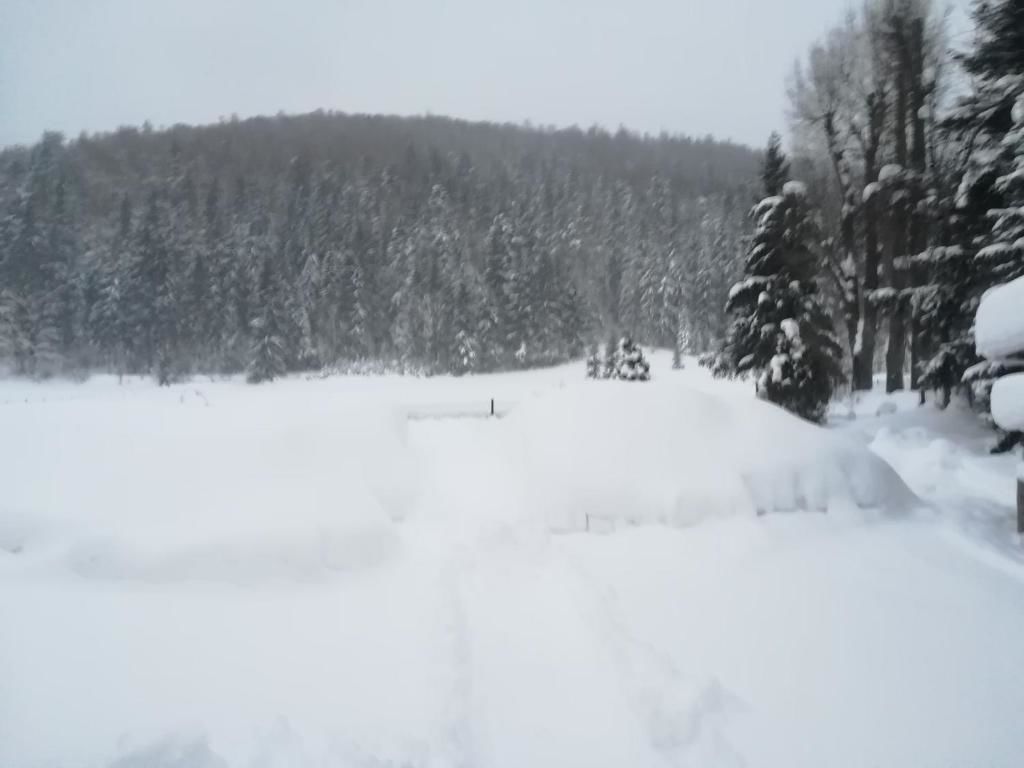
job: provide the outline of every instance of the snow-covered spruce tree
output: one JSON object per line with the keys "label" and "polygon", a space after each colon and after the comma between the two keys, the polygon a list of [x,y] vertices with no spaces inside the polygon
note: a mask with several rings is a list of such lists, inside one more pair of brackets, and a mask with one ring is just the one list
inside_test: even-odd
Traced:
{"label": "snow-covered spruce tree", "polygon": [[6,319],[0,331],[17,373],[43,378],[58,371],[62,362],[62,318],[69,316],[66,310],[70,274],[66,271],[68,250],[64,236],[54,238],[55,231],[67,229],[61,225],[64,187],[62,165],[65,152],[61,135],[48,133],[31,153],[26,176],[10,196],[9,207],[0,211],[0,309]]}
{"label": "snow-covered spruce tree", "polygon": [[480,366],[480,344],[477,334],[478,322],[476,318],[477,313],[473,300],[473,292],[464,279],[456,289],[451,309],[453,314],[453,326],[456,330],[453,339],[453,347],[450,353],[449,369],[457,376],[478,371]]}
{"label": "snow-covered spruce tree", "polygon": [[[974,239],[974,257],[969,269],[972,285],[961,311],[971,322],[982,294],[990,288],[1024,274],[1024,102],[1024,4],[1019,0],[994,0],[975,4],[972,10],[975,31],[974,48],[961,58],[961,64],[971,77],[972,90],[959,101],[947,124],[962,137],[963,145],[971,149],[970,162],[961,182],[957,203],[982,233]],[[1017,368],[1017,362],[1007,361],[983,361],[967,369],[963,377],[980,409],[987,412],[989,392],[995,379]],[[1004,448],[1013,443],[1013,436],[1002,435],[998,448]]]}
{"label": "snow-covered spruce tree", "polygon": [[110,247],[100,253],[96,267],[92,273],[90,293],[92,298],[87,319],[87,332],[108,366],[120,374],[125,373],[130,361],[130,352],[133,342],[133,330],[128,322],[129,318],[124,307],[124,292],[130,280],[132,229],[132,211],[130,199],[124,194],[119,209],[117,219],[117,234]]}
{"label": "snow-covered spruce tree", "polygon": [[286,372],[286,352],[281,333],[282,320],[285,310],[279,295],[279,286],[271,258],[265,257],[260,265],[257,283],[256,299],[258,303],[255,316],[251,322],[252,349],[250,362],[247,371],[247,382],[254,384],[270,381]]}
{"label": "snow-covered spruce tree", "polygon": [[790,179],[790,163],[782,149],[781,138],[777,132],[772,132],[769,137],[761,167],[761,174],[762,187],[766,196],[773,196],[781,194],[786,181]]}
{"label": "snow-covered spruce tree", "polygon": [[[1012,281],[1024,274],[1024,73],[1022,73],[1016,102],[1012,111],[1013,125],[1002,141],[1002,147],[1010,161],[1008,170],[996,179],[994,187],[1002,199],[1002,206],[988,210],[988,217],[991,221],[991,232],[988,244],[978,252],[977,258],[991,282],[999,284]],[[1024,10],[1020,11],[1020,20],[1024,24]]]}
{"label": "snow-covered spruce tree", "polygon": [[[922,390],[931,389],[938,393],[938,403],[941,408],[948,404],[954,391],[973,392],[961,379],[965,372],[979,361],[973,338],[973,327],[977,304],[974,292],[977,281],[975,245],[986,233],[985,208],[980,202],[958,192],[958,174],[949,167],[934,172],[938,190],[933,204],[936,243],[911,257],[915,269],[921,270],[925,277],[914,289],[914,302],[921,335],[928,340],[918,384]],[[962,162],[958,153],[953,162]]]}
{"label": "snow-covered spruce tree", "polygon": [[[994,188],[1001,197],[1001,206],[987,211],[992,225],[987,245],[978,252],[976,260],[987,284],[1009,282],[1024,275],[1024,87],[1012,110],[1013,126],[1003,139],[1003,147],[1013,158],[1009,170],[996,179]],[[966,375],[983,407],[988,410],[992,387],[996,379],[1008,373],[1024,370],[1024,361],[1019,358],[1009,358],[1002,360],[982,362],[968,370]],[[996,449],[1002,452],[1024,441],[1024,436],[1018,433],[1001,434]]]}
{"label": "snow-covered spruce tree", "polygon": [[647,381],[651,378],[649,365],[640,347],[628,337],[624,337],[619,341],[618,352],[618,366],[616,371],[615,378],[626,381]]}
{"label": "snow-covered spruce tree", "polygon": [[743,279],[731,288],[726,307],[732,318],[725,342],[716,359],[715,372],[719,375],[755,375],[759,395],[810,421],[822,422],[835,386],[842,381],[841,351],[817,284],[817,264],[812,248],[819,235],[807,203],[805,189],[800,182],[786,182],[780,195],[766,197],[752,211],[756,229],[747,256]]}

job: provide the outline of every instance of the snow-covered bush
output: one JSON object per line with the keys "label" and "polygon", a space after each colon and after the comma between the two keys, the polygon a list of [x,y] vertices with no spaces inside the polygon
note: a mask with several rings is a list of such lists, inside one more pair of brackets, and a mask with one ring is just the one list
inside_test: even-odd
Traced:
{"label": "snow-covered bush", "polygon": [[628,337],[623,337],[620,341],[617,356],[617,365],[615,378],[626,381],[648,381],[650,377],[650,367],[640,347]]}

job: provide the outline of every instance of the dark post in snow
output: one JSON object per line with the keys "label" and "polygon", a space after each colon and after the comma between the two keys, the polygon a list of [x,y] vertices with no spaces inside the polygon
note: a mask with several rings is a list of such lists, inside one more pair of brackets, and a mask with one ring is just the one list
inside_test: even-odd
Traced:
{"label": "dark post in snow", "polygon": [[1017,532],[1024,535],[1024,474],[1018,475],[1017,486]]}
{"label": "dark post in snow", "polygon": [[495,413],[495,402],[493,398],[490,401],[490,416],[494,417]]}

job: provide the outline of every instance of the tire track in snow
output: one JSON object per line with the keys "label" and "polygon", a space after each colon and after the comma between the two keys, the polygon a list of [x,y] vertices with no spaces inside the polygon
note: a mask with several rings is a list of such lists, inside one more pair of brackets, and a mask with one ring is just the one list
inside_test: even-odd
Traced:
{"label": "tire track in snow", "polygon": [[466,570],[452,557],[442,568],[441,580],[448,604],[448,628],[451,643],[453,676],[451,692],[452,710],[451,720],[446,737],[452,752],[451,765],[455,768],[473,768],[479,764],[476,752],[471,708],[473,695],[472,662],[465,605],[460,584],[466,576]]}
{"label": "tire track in snow", "polygon": [[701,768],[743,768],[747,762],[731,743],[726,734],[729,718],[746,710],[746,705],[712,676],[701,682],[683,672],[668,654],[636,636],[628,627],[621,608],[619,597],[613,586],[603,584],[569,553],[565,553],[566,559],[575,573],[581,588],[589,592],[587,600],[596,634],[605,638],[615,663],[624,695],[645,726],[651,745],[673,766]]}
{"label": "tire track in snow", "polygon": [[450,607],[452,727],[447,739],[457,764],[498,768],[530,766],[654,766],[671,764],[650,744],[644,725],[624,697],[607,643],[597,636],[580,600],[588,594],[577,585],[578,575],[553,555],[543,519],[526,510],[520,489],[486,424],[428,425],[419,437],[429,444],[433,482],[416,522],[437,537],[442,582]]}

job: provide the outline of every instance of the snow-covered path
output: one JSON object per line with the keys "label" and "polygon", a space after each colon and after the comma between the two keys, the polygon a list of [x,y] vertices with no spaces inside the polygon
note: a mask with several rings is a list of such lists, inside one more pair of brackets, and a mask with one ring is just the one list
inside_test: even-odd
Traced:
{"label": "snow-covered path", "polygon": [[521,485],[511,482],[496,439],[498,427],[494,422],[455,421],[427,423],[413,433],[414,445],[431,454],[433,486],[424,499],[422,514],[441,527],[450,547],[445,576],[455,603],[456,692],[466,722],[460,727],[467,764],[514,768],[525,765],[658,765],[657,755],[623,692],[613,653],[601,628],[594,626],[591,590],[546,532],[536,529],[522,513]]}
{"label": "snow-covered path", "polygon": [[[233,768],[614,766],[775,767],[1018,765],[1024,672],[1015,651],[1024,645],[1024,561],[1009,530],[1013,459],[984,456],[985,435],[965,413],[913,409],[897,400],[897,412],[875,417],[877,402],[858,405],[858,419],[835,426],[885,457],[929,506],[913,515],[890,518],[848,512],[727,515],[682,528],[653,525],[620,528],[609,534],[554,533],[536,513],[527,444],[510,436],[517,426],[504,420],[422,420],[408,425],[408,454],[378,478],[368,457],[395,451],[389,441],[357,440],[357,451],[309,435],[304,410],[282,434],[286,450],[267,456],[241,442],[216,442],[221,431],[244,432],[251,409],[226,406],[258,395],[229,383],[203,386],[204,398],[148,390],[130,403],[81,408],[93,391],[48,391],[51,401],[22,403],[16,391],[0,414],[0,454],[21,470],[0,502],[0,765],[15,768]],[[172,523],[188,482],[144,493],[166,470],[148,464],[162,458],[215,491],[219,486],[180,440],[200,430],[222,451],[274,475],[229,472],[232,482],[250,482],[240,520],[203,521],[215,509]],[[576,370],[393,386],[389,399],[405,402],[483,401],[488,392],[513,401],[562,385]],[[83,476],[48,491],[68,519],[35,518],[27,507],[42,478],[61,479],[60,473],[34,471],[48,457],[66,467],[118,461],[133,469],[133,483],[112,496]],[[401,518],[395,523],[360,518],[337,527],[336,504],[360,504],[360,480],[382,481]],[[334,392],[321,383],[289,382],[257,394],[285,410],[315,391],[309,423],[315,431]],[[98,529],[75,517],[76,498],[151,499],[144,507],[114,510]],[[83,456],[81,434],[48,441],[26,433],[55,434],[71,417],[96,440],[93,457]],[[746,387],[661,370],[705,391],[747,398]],[[159,430],[160,449],[140,444],[128,421],[108,430],[110,415],[126,411],[146,434]]]}
{"label": "snow-covered path", "polygon": [[[498,427],[486,422],[435,424],[417,437],[452,474],[440,480],[450,498],[445,506],[464,555],[458,577],[463,626],[469,634],[467,683],[472,740],[478,765],[667,765],[720,766],[959,764],[986,755],[986,765],[1015,765],[1014,724],[1024,710],[1024,671],[1010,650],[1024,640],[1024,561],[999,554],[960,526],[978,513],[971,505],[1009,496],[986,484],[985,471],[1002,480],[1001,460],[982,456],[966,433],[964,446],[945,446],[966,475],[954,483],[965,496],[949,498],[953,481],[939,490],[924,483],[922,466],[912,479],[937,509],[906,520],[866,522],[859,518],[780,514],[756,521],[729,519],[686,529],[638,528],[604,536],[566,535],[537,538],[519,526],[500,472],[486,476],[487,437]],[[934,435],[917,426],[881,439],[922,441],[918,451],[937,451]],[[487,478],[485,496],[475,496],[463,473]],[[864,420],[865,439],[880,439],[869,419]],[[505,507],[481,522],[480,509]]]}

